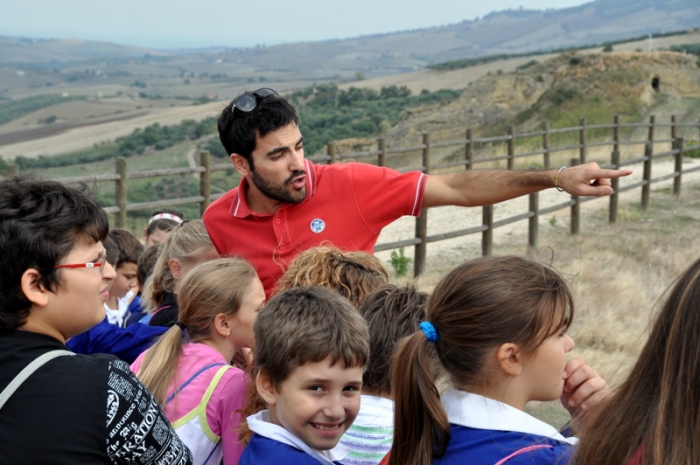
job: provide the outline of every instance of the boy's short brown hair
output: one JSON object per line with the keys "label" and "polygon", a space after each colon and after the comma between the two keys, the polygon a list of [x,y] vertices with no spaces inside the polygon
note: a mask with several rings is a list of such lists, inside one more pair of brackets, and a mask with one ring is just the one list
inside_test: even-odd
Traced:
{"label": "boy's short brown hair", "polygon": [[321,362],[330,356],[333,364],[342,361],[346,367],[364,367],[369,359],[369,336],[367,324],[358,312],[347,299],[328,289],[320,287],[299,287],[286,290],[274,296],[259,313],[254,324],[255,346],[255,371],[264,373],[277,389],[294,369],[307,363]]}
{"label": "boy's short brown hair", "polygon": [[163,249],[162,244],[157,244],[146,247],[139,259],[137,263],[137,279],[140,285],[144,286],[148,278],[152,273],[158,258]]}
{"label": "boy's short brown hair", "polygon": [[[106,245],[108,258],[116,270],[124,264],[129,263],[137,264],[144,249],[144,247],[135,235],[125,229],[118,228],[110,230],[107,236],[110,240],[105,244],[112,245],[116,248],[116,253],[112,251]],[[114,256],[114,262],[112,262],[110,256]]]}
{"label": "boy's short brown hair", "polygon": [[418,330],[420,321],[425,320],[425,313],[427,304],[428,294],[417,290],[414,286],[410,285],[399,287],[389,284],[378,289],[367,297],[359,308],[359,312],[368,323],[370,335],[370,348],[371,358],[363,377],[363,391],[375,394],[391,394],[391,358],[395,347],[401,339],[412,334]]}

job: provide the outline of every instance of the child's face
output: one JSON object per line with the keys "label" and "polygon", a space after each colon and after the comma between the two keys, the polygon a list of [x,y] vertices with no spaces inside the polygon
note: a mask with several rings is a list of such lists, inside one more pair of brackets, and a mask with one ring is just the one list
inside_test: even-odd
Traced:
{"label": "child's face", "polygon": [[127,262],[119,266],[116,270],[116,277],[110,290],[110,294],[118,298],[123,298],[132,288],[136,289],[138,285],[137,278],[137,263]]}
{"label": "child's face", "polygon": [[529,382],[529,400],[544,401],[556,400],[562,395],[564,384],[564,370],[566,363],[566,354],[572,350],[575,346],[573,339],[566,333],[552,335],[543,342],[530,357],[524,368],[524,373]]}
{"label": "child's face", "polygon": [[[44,291],[48,300],[41,305],[41,310],[32,310],[32,314],[38,315],[40,322],[40,327],[47,329],[47,333],[63,341],[90,328],[101,321],[106,314],[103,305],[109,297],[109,288],[116,274],[111,265],[106,261],[102,267],[91,267],[65,268],[60,270],[60,276],[61,284],[53,291]],[[80,264],[92,262],[96,262],[105,256],[105,251],[101,242],[86,244],[81,240],[59,264]]]}
{"label": "child's face", "polygon": [[331,366],[331,357],[322,361],[305,364],[295,369],[281,384],[278,389],[265,389],[263,396],[268,405],[269,415],[268,420],[285,428],[315,450],[328,450],[336,446],[341,436],[349,427],[357,416],[360,406],[360,394],[362,382],[363,367],[346,368],[342,361]]}
{"label": "child's face", "polygon": [[237,312],[230,317],[231,321],[231,325],[234,329],[230,335],[233,345],[237,348],[249,348],[253,346],[254,339],[253,326],[257,314],[264,305],[266,301],[266,297],[263,286],[259,278],[256,275],[249,285],[248,290]]}

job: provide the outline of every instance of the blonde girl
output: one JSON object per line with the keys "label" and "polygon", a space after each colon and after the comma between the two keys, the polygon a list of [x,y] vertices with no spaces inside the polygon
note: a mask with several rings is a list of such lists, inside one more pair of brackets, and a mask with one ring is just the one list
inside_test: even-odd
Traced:
{"label": "blonde girl", "polygon": [[163,244],[163,248],[152,273],[145,286],[143,299],[147,306],[147,315],[141,322],[154,326],[171,326],[177,321],[178,311],[178,303],[175,293],[175,287],[178,280],[188,271],[199,264],[219,257],[201,220],[191,220],[182,223],[171,231]]}
{"label": "blonde girl", "polygon": [[244,446],[239,442],[237,429],[240,419],[236,411],[242,407],[246,385],[244,372],[230,364],[236,350],[253,346],[252,325],[258,311],[265,304],[265,293],[261,282],[252,266],[243,260],[234,258],[224,258],[206,262],[189,271],[176,286],[180,304],[179,319],[154,346],[139,357],[131,367],[138,377],[151,391],[180,437],[193,453],[195,464],[219,464],[222,456],[226,464],[237,464]]}
{"label": "blonde girl", "polygon": [[[391,386],[395,400],[395,425],[393,445],[388,461],[389,465],[470,463],[474,465],[566,463],[575,440],[525,413],[525,405],[531,400],[548,401],[560,398],[575,417],[605,396],[608,387],[595,372],[578,360],[566,361],[566,355],[575,345],[566,333],[575,312],[572,295],[562,276],[546,266],[518,257],[487,257],[465,263],[447,274],[437,285],[428,301],[426,317],[419,330],[400,343],[393,359]],[[434,361],[436,356],[452,387],[440,395],[436,384]]]}

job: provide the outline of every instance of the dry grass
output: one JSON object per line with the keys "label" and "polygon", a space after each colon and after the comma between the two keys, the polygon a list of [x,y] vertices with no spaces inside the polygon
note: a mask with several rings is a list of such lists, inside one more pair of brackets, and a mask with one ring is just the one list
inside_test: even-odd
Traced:
{"label": "dry grass", "polygon": [[[613,386],[623,380],[645,341],[660,298],[676,277],[700,255],[700,181],[696,179],[684,179],[682,194],[676,198],[667,187],[654,189],[649,209],[642,212],[638,200],[623,196],[616,225],[608,222],[607,203],[596,202],[594,208],[588,208],[581,223],[581,235],[570,236],[565,218],[540,224],[539,248],[527,249],[526,229],[516,229],[496,236],[493,252],[499,255],[513,254],[527,256],[552,265],[567,277],[576,299],[576,314],[570,333],[577,345],[571,356],[581,357],[592,366]],[[429,244],[428,270],[415,283],[424,290],[430,291],[441,276],[461,261],[478,256],[480,249],[478,242],[470,245],[462,237],[461,244],[431,253]],[[528,408],[533,414],[554,425],[562,425],[568,418],[568,414],[558,402],[536,403]]]}

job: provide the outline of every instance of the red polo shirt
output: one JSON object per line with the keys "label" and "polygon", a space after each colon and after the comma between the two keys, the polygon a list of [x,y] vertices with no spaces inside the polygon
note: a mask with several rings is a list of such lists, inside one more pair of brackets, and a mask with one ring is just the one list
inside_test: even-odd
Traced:
{"label": "red polo shirt", "polygon": [[291,260],[301,251],[320,245],[330,245],[346,251],[362,250],[371,253],[382,228],[402,216],[420,214],[427,175],[416,171],[402,174],[395,170],[362,163],[315,165],[306,159],[306,179],[307,197],[300,204],[282,204],[275,214],[258,214],[249,208],[244,194],[247,181],[244,177],[239,185],[211,204],[203,215],[203,220],[213,243],[221,256],[238,256],[246,259],[256,268],[268,296]]}

